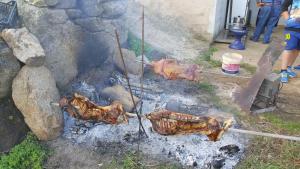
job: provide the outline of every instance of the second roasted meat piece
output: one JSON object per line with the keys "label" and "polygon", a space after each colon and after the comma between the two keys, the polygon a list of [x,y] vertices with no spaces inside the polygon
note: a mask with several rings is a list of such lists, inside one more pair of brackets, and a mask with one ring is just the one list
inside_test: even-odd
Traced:
{"label": "second roasted meat piece", "polygon": [[187,134],[194,134],[198,133],[200,134],[207,135],[210,140],[212,141],[216,141],[220,139],[226,130],[230,127],[232,123],[231,119],[224,122],[223,124],[214,118],[210,117],[205,117],[197,116],[186,114],[178,113],[165,110],[159,110],[161,111],[151,113],[146,116],[151,122],[152,124],[153,129],[157,132],[162,135],[166,135]]}
{"label": "second roasted meat piece", "polygon": [[66,111],[73,117],[84,120],[89,120],[99,122],[103,122],[111,124],[115,124],[126,123],[128,122],[128,119],[121,103],[117,102],[113,102],[110,106],[99,106],[92,102],[87,98],[76,93],[75,93],[73,97],[70,100],[65,97],[62,98],[59,103],[60,107],[65,108],[65,112]]}
{"label": "second roasted meat piece", "polygon": [[173,59],[163,59],[159,61],[153,61],[151,64],[155,73],[162,75],[165,78],[170,80],[181,79],[185,79],[193,81],[197,81],[199,77],[199,74],[200,70],[198,65],[192,64],[191,65],[187,64],[179,64],[177,60]]}

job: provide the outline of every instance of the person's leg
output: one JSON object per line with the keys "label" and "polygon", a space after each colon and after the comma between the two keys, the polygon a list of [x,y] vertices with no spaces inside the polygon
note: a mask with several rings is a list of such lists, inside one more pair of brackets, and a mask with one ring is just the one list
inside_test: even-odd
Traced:
{"label": "person's leg", "polygon": [[266,30],[264,34],[264,38],[263,43],[267,44],[268,43],[270,42],[271,35],[273,30],[275,26],[279,20],[280,16],[280,8],[278,7],[274,7],[271,12],[269,20],[267,21]]}
{"label": "person's leg", "polygon": [[297,58],[299,54],[299,50],[294,50],[292,53],[293,57],[289,60],[288,66],[292,66]]}
{"label": "person's leg", "polygon": [[294,67],[295,70],[300,70],[300,65],[297,65],[295,66]]}
{"label": "person's leg", "polygon": [[287,50],[286,50],[282,53],[282,57],[281,72],[281,82],[284,83],[288,83],[289,78],[288,67],[291,61],[291,58],[293,58],[293,51]]}
{"label": "person's leg", "polygon": [[252,37],[251,36],[251,40],[256,41],[258,41],[261,34],[264,30],[267,22],[269,19],[269,17],[271,13],[271,7],[265,6],[267,7],[262,7],[260,10],[258,17],[258,22],[256,28]]}
{"label": "person's leg", "polygon": [[[300,51],[300,41],[299,39],[298,50],[297,51],[299,52],[295,53],[295,56],[293,64],[292,62],[290,66],[292,66],[296,60],[299,55]],[[295,71],[296,70],[300,70],[300,65],[296,65],[298,66],[294,66]],[[299,34],[300,34],[300,33],[299,32]],[[300,37],[299,38],[300,40]]]}
{"label": "person's leg", "polygon": [[293,78],[297,77],[297,73],[293,72],[292,67],[292,66],[294,63],[299,53],[299,50],[294,50],[291,52],[291,56],[288,61],[289,62],[288,65],[287,70],[289,77]]}
{"label": "person's leg", "polygon": [[[293,62],[290,63],[290,66],[291,68],[299,55],[300,49],[299,50],[298,48],[297,53],[294,54],[294,57]],[[297,65],[295,66],[294,67],[295,70],[300,70],[300,65]]]}
{"label": "person's leg", "polygon": [[281,73],[281,82],[283,83],[287,83],[288,81],[288,76],[293,77],[297,76],[295,75],[288,70],[290,65],[293,64],[294,58],[295,58],[295,54],[298,54],[298,45],[299,41],[297,37],[296,38],[296,33],[291,31],[286,31],[285,34],[285,41],[286,45],[285,50],[282,55]]}
{"label": "person's leg", "polygon": [[290,65],[294,59],[294,55],[295,51],[293,50],[286,50],[282,53],[282,57],[281,70],[287,70],[287,69]]}

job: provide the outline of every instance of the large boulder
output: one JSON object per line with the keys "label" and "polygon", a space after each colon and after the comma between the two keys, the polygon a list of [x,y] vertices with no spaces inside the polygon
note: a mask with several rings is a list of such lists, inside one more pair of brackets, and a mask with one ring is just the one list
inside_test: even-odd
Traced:
{"label": "large boulder", "polygon": [[34,67],[24,66],[16,77],[13,82],[12,91],[12,96],[15,104],[20,111],[23,115],[26,123],[29,127],[39,139],[44,140],[51,140],[56,138],[60,135],[63,128],[63,115],[59,107],[53,106],[51,103],[59,101],[60,97],[55,81],[51,73],[47,68],[43,66],[39,67]]}
{"label": "large boulder", "polygon": [[25,28],[20,28],[22,29],[6,29],[2,31],[1,35],[8,45],[13,51],[15,57],[16,57],[22,62],[28,65],[33,66],[40,66],[44,64],[45,58],[45,54],[44,50],[41,46],[39,40]]}
{"label": "large boulder", "polygon": [[[130,94],[124,87],[120,85],[116,85],[116,86],[104,88],[101,92],[101,96],[107,98],[112,101],[117,101],[121,102],[124,107],[124,109],[128,112],[129,112],[133,111],[134,105],[132,101],[131,95]],[[133,95],[135,103],[138,104],[140,100],[138,97],[134,96]]]}
{"label": "large boulder", "polygon": [[[127,49],[122,49],[122,53],[123,53],[124,60],[128,73],[135,75],[141,75],[142,69],[141,63],[137,61],[137,58],[134,52]],[[120,53],[119,51],[114,53],[116,54],[113,57],[113,61],[117,68],[124,72],[125,70],[122,59],[120,55]]]}
{"label": "large boulder", "polygon": [[16,76],[20,69],[20,64],[16,58],[13,55],[11,51],[6,45],[3,41],[0,40],[0,99],[5,97],[8,96],[11,90],[11,87],[13,79]]}
{"label": "large boulder", "polygon": [[46,55],[45,65],[53,74],[58,86],[62,88],[67,84],[75,77],[77,76],[77,57],[82,45],[81,39],[82,29],[70,21],[64,9],[40,8],[31,5],[26,3],[22,0],[18,0],[18,10],[22,20],[25,26],[40,40],[41,44],[45,51]]}

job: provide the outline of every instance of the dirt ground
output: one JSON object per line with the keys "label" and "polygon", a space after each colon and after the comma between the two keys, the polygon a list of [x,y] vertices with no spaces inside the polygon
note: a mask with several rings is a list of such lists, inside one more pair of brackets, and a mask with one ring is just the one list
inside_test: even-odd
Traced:
{"label": "dirt ground", "polygon": [[[127,166],[134,165],[134,157],[129,153],[134,153],[125,148],[122,144],[118,143],[99,144],[99,146],[92,149],[86,146],[73,143],[63,138],[59,138],[54,141],[51,141],[44,143],[51,150],[50,154],[51,154],[44,166],[45,169],[119,169],[123,168]],[[143,154],[140,154],[141,160],[144,166],[148,168],[161,169],[170,169],[168,168],[162,168],[165,166],[170,166],[178,168],[181,168],[180,165],[173,161],[166,159],[163,160],[159,158],[149,157]],[[129,164],[123,164],[127,162]]]}
{"label": "dirt ground", "polygon": [[[292,79],[291,79],[289,83],[284,85],[280,93],[279,99],[278,102],[279,109],[275,111],[285,112],[288,114],[293,114],[297,117],[299,117],[300,115],[300,106],[298,98],[300,97],[300,71],[297,73],[299,74],[298,78]],[[215,43],[212,47],[217,48],[217,52],[215,52],[212,58],[217,60],[221,60],[224,53],[231,52],[239,53],[240,54],[244,57],[243,62],[257,67],[257,63],[263,54],[264,52],[268,47],[268,45],[262,44],[262,42],[261,41],[256,43],[249,40],[247,40],[246,45],[246,50],[239,51],[228,48],[228,44]],[[282,27],[280,27],[275,30],[274,29],[273,37],[279,37],[283,36],[283,31],[284,31]],[[273,68],[274,72],[276,72],[280,71],[281,60],[281,56],[275,64]],[[300,64],[300,57],[296,60],[295,65],[296,65]]]}
{"label": "dirt ground", "polygon": [[[299,99],[300,95],[300,71],[298,71],[298,77],[290,80],[288,84],[284,84],[279,94],[279,98],[277,100],[277,109],[273,112],[269,112],[258,115],[248,115],[244,116],[240,119],[243,126],[248,126],[248,129],[279,134],[287,135],[300,136],[299,124],[300,118],[300,103]],[[273,139],[258,137],[253,137],[244,159],[237,167],[240,169],[253,168],[257,169],[270,168],[279,169],[300,168],[300,160],[299,151],[300,144],[296,142],[286,141],[278,139]],[[268,46],[261,43],[261,41],[257,43],[248,40],[246,44],[246,50],[240,51],[233,50],[228,48],[228,44],[215,44],[211,46],[219,50],[213,54],[213,59],[217,60],[221,60],[223,54],[227,52],[235,52],[241,54],[244,58],[243,62],[256,66],[260,58]],[[221,80],[217,78],[214,83],[219,87],[223,87],[227,85],[234,84],[230,78],[224,79],[223,77]],[[273,37],[279,37],[283,36],[283,28],[278,28],[273,32]],[[276,62],[273,68],[273,72],[280,72],[281,56]],[[295,65],[300,64],[300,58],[297,58]],[[219,90],[217,91],[221,92],[223,91]],[[226,96],[222,98],[226,98]]]}

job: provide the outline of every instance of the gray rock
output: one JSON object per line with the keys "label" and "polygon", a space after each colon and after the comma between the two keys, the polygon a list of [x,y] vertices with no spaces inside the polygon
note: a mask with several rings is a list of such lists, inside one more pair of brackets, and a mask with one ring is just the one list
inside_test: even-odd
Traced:
{"label": "gray rock", "polygon": [[26,2],[28,4],[38,7],[43,7],[54,6],[58,4],[59,0],[24,0],[24,2]]}
{"label": "gray rock", "polygon": [[[116,29],[117,30],[119,34],[120,40],[121,45],[125,43],[127,43],[128,35],[128,29],[126,21],[126,17],[124,16],[123,16],[118,19],[113,19],[103,20],[103,22],[106,26],[107,24],[105,31],[111,35],[115,42],[116,44],[115,38],[115,34],[114,30]],[[114,29],[111,29],[112,28]]]}
{"label": "gray rock", "polygon": [[[124,108],[127,112],[131,112],[132,111],[134,107],[131,97],[130,93],[122,86],[120,85],[116,85],[116,86],[105,88],[101,93],[102,96],[112,100],[113,101],[120,101],[124,107]],[[136,104],[140,101],[138,97],[134,96],[134,99]]]}
{"label": "gray rock", "polygon": [[[141,75],[142,70],[141,63],[136,60],[137,59],[135,54],[134,52],[127,49],[122,49],[124,59],[125,63],[128,73],[135,75]],[[122,60],[119,52],[115,52],[115,55],[113,57],[113,61],[116,66],[122,71],[124,72],[125,69],[124,68]]]}
{"label": "gray rock", "polygon": [[[46,11],[45,9],[43,10],[42,8],[41,13],[40,17],[39,14],[35,16],[41,18],[36,18],[37,20],[35,21],[39,21],[39,22],[41,25],[42,26],[47,23],[50,24],[64,24],[68,21],[68,17],[65,11],[66,10],[56,9],[50,10],[46,8]],[[43,23],[44,22],[46,23]]]}
{"label": "gray rock", "polygon": [[116,1],[108,1],[104,3],[103,4],[103,10],[102,17],[108,19],[116,19],[126,13],[127,7],[127,0],[118,0]]}
{"label": "gray rock", "polygon": [[28,127],[24,121],[24,117],[23,116],[15,106],[11,98],[7,98],[0,101],[0,152],[6,152],[8,151],[17,144],[18,144],[24,139],[26,135],[29,130]]}
{"label": "gray rock", "polygon": [[102,3],[105,0],[79,0],[79,5],[81,9],[84,13],[86,15],[91,17],[100,16],[103,12],[104,11]]}
{"label": "gray rock", "polygon": [[22,29],[6,29],[2,31],[2,37],[13,51],[14,56],[16,57],[22,62],[30,66],[40,66],[44,64],[45,58],[45,54],[44,50],[41,46],[39,40],[25,28],[20,28]]}
{"label": "gray rock", "polygon": [[65,9],[76,8],[77,4],[77,0],[58,0],[58,2],[55,6],[55,8],[60,8]]}
{"label": "gray rock", "polygon": [[82,11],[78,9],[67,9],[66,12],[70,19],[77,19],[82,17],[83,15]]}
{"label": "gray rock", "polygon": [[[59,0],[44,0],[47,5],[50,6],[54,6],[58,4]],[[42,0],[40,0],[40,1],[41,1]]]}
{"label": "gray rock", "polygon": [[82,73],[90,71],[92,67],[97,67],[101,66],[107,62],[110,56],[113,56],[114,52],[117,48],[116,47],[116,43],[114,37],[107,33],[103,31],[102,32],[90,33],[85,33],[84,38],[82,41],[83,43],[81,52],[77,60],[79,72]]}
{"label": "gray rock", "polygon": [[44,7],[48,6],[46,2],[46,0],[24,0],[25,2],[31,5],[33,5],[39,7]]}
{"label": "gray rock", "polygon": [[15,104],[20,111],[23,115],[26,123],[36,136],[41,140],[51,140],[57,138],[61,134],[63,127],[63,115],[59,107],[50,105],[53,102],[59,102],[60,96],[58,90],[56,87],[55,81],[51,73],[47,68],[43,66],[39,67],[34,67],[24,66],[16,77],[13,82],[12,89],[12,96]]}
{"label": "gray rock", "polygon": [[16,76],[20,69],[20,64],[17,59],[13,56],[12,51],[8,48],[4,42],[0,41],[0,99],[8,96],[11,90],[11,87],[13,79]]}
{"label": "gray rock", "polygon": [[18,0],[18,6],[19,14],[22,18],[24,25],[40,40],[41,44],[45,51],[46,55],[45,66],[50,69],[59,87],[63,87],[73,79],[77,74],[77,64],[76,57],[77,57],[82,45],[81,38],[81,28],[77,26],[70,21],[68,21],[68,17],[65,11],[66,10],[58,9],[38,8],[27,4],[22,1],[24,0]]}
{"label": "gray rock", "polygon": [[90,17],[88,18],[82,18],[74,20],[74,23],[78,25],[85,30],[89,32],[96,32],[103,31],[105,30],[105,26],[100,18],[96,17]]}

